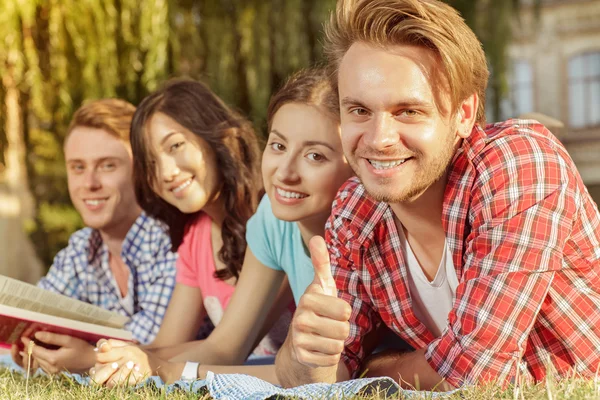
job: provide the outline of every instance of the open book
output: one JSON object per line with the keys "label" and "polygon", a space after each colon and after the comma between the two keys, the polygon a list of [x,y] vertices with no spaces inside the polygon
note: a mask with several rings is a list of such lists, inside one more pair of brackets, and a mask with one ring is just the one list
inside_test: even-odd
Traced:
{"label": "open book", "polygon": [[113,338],[128,341],[133,341],[132,334],[122,328],[129,318],[90,304],[39,288],[33,285],[0,275],[0,347],[9,348],[14,343],[21,345],[20,336],[32,337],[34,333],[40,330],[69,335],[83,339],[94,344],[101,338]]}

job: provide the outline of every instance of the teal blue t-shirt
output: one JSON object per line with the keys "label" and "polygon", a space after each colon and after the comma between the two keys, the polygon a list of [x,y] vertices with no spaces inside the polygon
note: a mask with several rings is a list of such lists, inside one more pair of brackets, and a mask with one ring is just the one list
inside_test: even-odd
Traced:
{"label": "teal blue t-shirt", "polygon": [[309,256],[305,251],[300,231],[296,223],[279,220],[273,214],[268,196],[264,194],[257,211],[248,221],[246,235],[247,244],[257,259],[266,266],[276,270],[283,270],[287,275],[296,305],[314,278],[314,270]]}

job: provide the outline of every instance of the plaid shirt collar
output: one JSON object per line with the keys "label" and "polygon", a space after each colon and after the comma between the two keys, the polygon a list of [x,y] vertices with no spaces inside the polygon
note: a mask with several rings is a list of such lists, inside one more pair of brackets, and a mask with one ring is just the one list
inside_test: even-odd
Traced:
{"label": "plaid shirt collar", "polygon": [[[138,272],[137,264],[142,265],[148,257],[147,251],[142,248],[142,243],[147,240],[148,233],[146,228],[149,222],[149,218],[145,212],[142,212],[136,219],[126,235],[122,243],[121,257],[123,261],[129,268],[127,297],[115,303],[123,306],[129,315],[133,314],[134,304],[123,304],[123,300],[128,298],[133,301],[135,296],[129,296],[129,294],[133,294],[134,286]],[[88,257],[87,259],[89,268],[94,269],[100,268],[103,272],[95,275],[100,279],[105,281],[106,287],[109,287],[116,297],[121,299],[121,295],[114,279],[112,278],[113,274],[110,268],[108,247],[103,240],[99,230],[92,228],[88,241],[87,253]]]}
{"label": "plaid shirt collar", "polygon": [[[147,214],[143,210],[136,219],[127,233],[122,243],[122,248],[121,255],[124,260],[131,258],[135,259],[138,254],[137,253],[141,250],[139,246],[134,246],[134,243],[138,242],[147,234],[145,226],[148,222],[149,218]],[[97,262],[98,258],[102,259],[107,248],[98,229],[91,229],[88,241],[87,251],[88,255],[88,261],[90,264]]]}
{"label": "plaid shirt collar", "polygon": [[[356,239],[349,243],[351,253],[355,258],[351,261],[356,265],[364,265],[363,260],[371,259],[374,264],[391,261],[388,257],[394,258],[393,265],[406,265],[400,245],[400,237],[395,221],[395,217],[389,203],[375,201],[368,193],[357,177],[350,179],[357,185],[347,202],[353,206],[341,210],[340,216],[350,221],[347,227],[350,231],[349,235]],[[422,348],[435,339],[434,335],[428,329],[414,314],[411,298],[390,298],[392,308],[400,310],[395,315],[396,320],[392,321],[392,327],[398,332],[403,331],[408,343],[415,348]],[[456,241],[451,233],[447,233],[447,242],[452,253],[457,276],[460,280],[462,263],[456,263],[457,259],[462,260],[461,254],[456,252]],[[396,271],[402,279],[394,280],[397,290],[402,293],[409,293],[407,268],[400,268]],[[379,251],[383,243],[386,250],[384,259],[368,257],[371,250]],[[369,215],[368,219],[363,219],[365,215]],[[458,249],[462,249],[462,244],[459,244]],[[374,293],[375,297],[380,296]],[[360,213],[355,212],[360,209]]]}

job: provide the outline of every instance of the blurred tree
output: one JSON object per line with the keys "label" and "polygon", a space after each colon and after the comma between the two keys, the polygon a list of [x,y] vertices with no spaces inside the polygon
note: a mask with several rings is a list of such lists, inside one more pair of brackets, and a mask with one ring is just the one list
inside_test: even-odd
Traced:
{"label": "blurred tree", "polygon": [[12,192],[20,192],[31,187],[35,201],[35,214],[25,223],[45,264],[49,265],[56,252],[65,245],[70,234],[81,225],[80,218],[70,205],[66,184],[64,164],[62,156],[62,141],[72,113],[86,99],[119,96],[135,103],[148,92],[155,89],[168,75],[167,49],[170,29],[167,19],[169,9],[165,0],[145,1],[142,7],[138,1],[124,0],[21,0],[0,0],[0,73],[2,77],[2,95],[6,113],[0,135],[7,144],[5,155],[5,178],[9,184],[15,182]]}
{"label": "blurred tree", "polygon": [[[136,104],[169,77],[190,77],[204,80],[222,97],[252,119],[259,128],[264,126],[267,103],[271,93],[288,74],[320,58],[321,21],[335,4],[334,0],[86,0],[0,0],[0,73],[3,81],[0,89],[3,111],[0,115],[0,144],[3,150],[0,159],[3,180],[10,184],[11,191],[20,193],[21,203],[33,205],[25,224],[44,263],[48,266],[58,250],[65,245],[70,234],[81,225],[81,220],[71,206],[66,185],[62,146],[65,130],[73,113],[85,100],[106,97],[122,97]],[[33,195],[28,197],[30,187]]]}
{"label": "blurred tree", "polygon": [[[0,157],[0,163],[5,165],[4,177],[17,186],[26,205],[28,189],[32,191],[34,202],[27,227],[45,264],[49,265],[56,252],[65,245],[70,234],[82,223],[71,206],[67,191],[62,153],[62,141],[72,113],[84,100],[105,97],[121,97],[135,104],[169,77],[189,77],[206,81],[223,99],[251,117],[260,133],[265,125],[266,108],[270,95],[291,72],[322,60],[322,25],[335,5],[334,0],[0,0],[0,66],[1,84],[0,145],[5,150]],[[506,46],[510,37],[511,22],[517,14],[521,0],[498,1],[486,0],[446,0],[462,12],[468,22],[481,37],[495,73],[490,85],[503,94]]]}

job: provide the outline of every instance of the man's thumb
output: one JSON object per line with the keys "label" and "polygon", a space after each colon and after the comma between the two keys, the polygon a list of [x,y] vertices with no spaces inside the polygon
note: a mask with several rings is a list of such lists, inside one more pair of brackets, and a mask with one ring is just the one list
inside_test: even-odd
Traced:
{"label": "man's thumb", "polygon": [[320,284],[325,294],[332,296],[337,296],[337,290],[335,282],[331,273],[329,254],[324,239],[320,236],[313,236],[309,242],[309,251],[310,249],[312,263],[315,271],[315,282]]}

